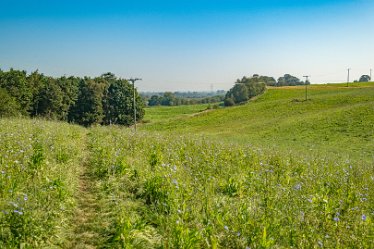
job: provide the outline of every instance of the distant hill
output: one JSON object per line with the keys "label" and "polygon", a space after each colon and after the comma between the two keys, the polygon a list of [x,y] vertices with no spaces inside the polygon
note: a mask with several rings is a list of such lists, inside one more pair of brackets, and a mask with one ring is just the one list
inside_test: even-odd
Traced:
{"label": "distant hill", "polygon": [[[262,147],[275,148],[286,151],[291,150],[321,153],[330,153],[343,152],[348,157],[373,159],[374,137],[374,83],[352,83],[347,88],[345,83],[340,84],[312,85],[308,87],[308,101],[304,101],[305,95],[305,86],[300,86],[269,88],[264,94],[244,105],[216,110],[212,110],[195,115],[175,115],[177,109],[171,109],[174,117],[164,121],[152,122],[146,111],[145,119],[151,122],[142,128],[151,131],[186,133],[203,135],[221,140],[250,144]],[[184,107],[179,107],[182,113]]]}

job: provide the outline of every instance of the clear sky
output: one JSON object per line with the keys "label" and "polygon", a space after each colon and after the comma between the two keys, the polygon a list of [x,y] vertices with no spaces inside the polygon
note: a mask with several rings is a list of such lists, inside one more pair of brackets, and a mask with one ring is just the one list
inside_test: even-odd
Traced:
{"label": "clear sky", "polygon": [[237,78],[254,74],[268,75],[277,78],[287,73],[297,76],[311,75],[311,83],[344,82],[347,78],[347,68],[351,68],[351,80],[357,79],[363,74],[369,74],[370,68],[374,68],[374,0],[214,0],[159,0],[81,0],[29,0],[0,0],[0,69],[7,70],[11,67],[18,69],[24,69],[30,72],[37,69],[46,75],[59,76],[66,75],[87,76],[96,76],[109,71],[121,77],[140,77],[144,80],[136,83],[141,91],[192,90],[229,89]]}

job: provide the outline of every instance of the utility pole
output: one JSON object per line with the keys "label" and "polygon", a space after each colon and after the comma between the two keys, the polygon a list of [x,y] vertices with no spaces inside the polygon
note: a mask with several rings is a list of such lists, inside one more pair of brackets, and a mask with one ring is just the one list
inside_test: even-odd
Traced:
{"label": "utility pole", "polygon": [[136,122],[137,122],[136,119],[136,103],[135,88],[135,81],[141,80],[143,79],[137,78],[130,78],[132,79],[128,79],[128,81],[132,82],[133,86],[133,100],[134,116],[134,129],[135,133],[137,129]]}
{"label": "utility pole", "polygon": [[349,81],[350,71],[352,69],[349,68],[346,70],[348,71],[347,80],[347,88],[348,86]]}
{"label": "utility pole", "polygon": [[372,81],[372,69],[370,69],[370,81]]}
{"label": "utility pole", "polygon": [[309,81],[309,77],[311,76],[302,76],[306,78],[305,83],[305,100],[307,101],[308,100],[307,89],[308,84],[307,84]]}

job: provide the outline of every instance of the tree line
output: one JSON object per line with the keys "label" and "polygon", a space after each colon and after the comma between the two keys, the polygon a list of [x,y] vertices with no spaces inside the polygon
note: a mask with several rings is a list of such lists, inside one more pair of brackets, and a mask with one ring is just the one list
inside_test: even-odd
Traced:
{"label": "tree line", "polygon": [[[127,80],[119,78],[111,73],[106,73],[94,78],[88,77],[63,76],[58,78],[47,76],[36,71],[29,74],[25,71],[11,69],[7,71],[0,70],[0,117],[21,115],[31,117],[42,117],[50,119],[66,121],[86,126],[97,124],[107,125],[110,124],[127,125],[128,126],[134,123],[133,111],[134,109],[133,102],[134,90],[131,84]],[[144,104],[143,100],[135,88],[135,94],[137,114],[137,120],[141,120],[144,115]]]}
{"label": "tree line", "polygon": [[263,93],[267,86],[292,86],[310,84],[308,81],[304,82],[296,77],[286,73],[283,77],[279,77],[277,81],[272,77],[266,76],[262,76],[255,74],[251,77],[247,77],[245,76],[241,79],[237,79],[234,86],[227,93],[225,97],[224,102],[225,106],[232,106],[238,104],[243,103],[256,96]]}

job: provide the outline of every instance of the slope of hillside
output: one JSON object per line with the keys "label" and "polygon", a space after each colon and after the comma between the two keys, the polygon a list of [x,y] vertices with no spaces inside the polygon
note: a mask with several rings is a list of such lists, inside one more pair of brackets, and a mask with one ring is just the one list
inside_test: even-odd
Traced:
{"label": "slope of hillside", "polygon": [[348,88],[343,84],[313,85],[308,88],[309,101],[304,101],[305,95],[305,87],[292,87],[272,88],[259,98],[244,105],[206,112],[191,116],[180,116],[160,122],[152,122],[142,128],[146,131],[171,132],[190,134],[201,134],[209,137],[249,144],[260,147],[280,150],[313,151],[320,153],[339,153],[345,156],[372,160],[374,144],[374,83],[368,83],[364,84],[351,84]]}

